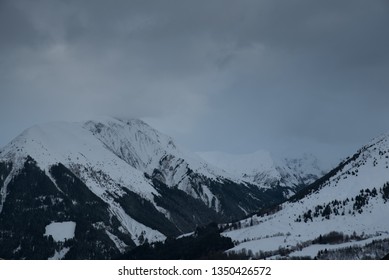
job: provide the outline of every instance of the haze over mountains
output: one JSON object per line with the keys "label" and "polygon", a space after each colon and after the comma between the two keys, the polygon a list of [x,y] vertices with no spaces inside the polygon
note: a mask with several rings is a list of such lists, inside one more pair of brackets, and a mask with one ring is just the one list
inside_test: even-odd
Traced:
{"label": "haze over mountains", "polygon": [[[333,231],[340,231],[358,238],[382,239],[387,236],[389,229],[383,219],[388,213],[386,184],[389,180],[388,165],[389,146],[387,136],[376,139],[329,173],[321,168],[320,160],[311,155],[304,155],[296,159],[277,159],[264,150],[250,155],[236,156],[217,153],[207,153],[195,154],[177,147],[173,139],[157,131],[142,121],[134,119],[101,118],[79,123],[49,123],[28,128],[0,151],[0,257],[11,259],[25,258],[30,259],[108,259],[144,243],[163,240],[167,237],[175,237],[195,230],[197,226],[217,221],[225,231],[224,235],[232,238],[235,243],[234,251],[250,250],[254,253],[264,252],[271,257],[281,246],[295,254],[297,246],[307,248],[309,241]],[[273,209],[265,215],[264,209]]]}

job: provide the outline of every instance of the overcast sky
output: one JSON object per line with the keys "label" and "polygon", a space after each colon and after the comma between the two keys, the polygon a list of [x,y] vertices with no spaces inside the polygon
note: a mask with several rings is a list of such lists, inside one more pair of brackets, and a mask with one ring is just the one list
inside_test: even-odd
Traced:
{"label": "overcast sky", "polygon": [[111,1],[49,0],[0,0],[0,146],[4,145],[24,129],[34,124],[54,120],[83,120],[95,115],[106,115],[143,118],[158,129],[172,136],[182,145],[193,151],[219,150],[234,153],[246,153],[261,149],[267,149],[276,153],[311,151],[320,156],[331,159],[347,156],[372,138],[389,131],[389,0],[328,0],[324,1],[302,0],[214,0],[138,1],[116,0]]}

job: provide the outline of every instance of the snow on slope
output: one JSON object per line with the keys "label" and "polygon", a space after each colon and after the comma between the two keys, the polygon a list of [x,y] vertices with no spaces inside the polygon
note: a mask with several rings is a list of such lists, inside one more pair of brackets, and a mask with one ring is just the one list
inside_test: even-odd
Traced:
{"label": "snow on slope", "polygon": [[15,173],[16,172],[11,172],[5,179],[4,181],[3,188],[0,189],[0,197],[1,195],[0,204],[0,215],[2,212],[4,203],[6,199],[7,195],[7,191],[8,185],[12,179]]}
{"label": "snow on slope", "polygon": [[265,188],[271,188],[278,185],[283,187],[287,186],[292,188],[296,186],[308,185],[324,174],[324,168],[320,167],[317,158],[310,154],[305,154],[300,158],[295,158],[291,159],[287,158],[277,158],[269,152],[264,150],[260,150],[250,154],[236,155],[219,152],[209,152],[197,153],[203,158],[212,164],[221,168],[237,177]]}
{"label": "snow on slope", "polygon": [[62,163],[77,175],[85,176],[77,168],[84,167],[96,171],[101,171],[106,174],[109,174],[110,179],[107,185],[101,186],[95,178],[88,176],[82,178],[96,195],[103,196],[105,192],[110,191],[120,194],[120,189],[115,186],[114,182],[120,182],[125,186],[145,198],[151,199],[153,193],[159,193],[148,182],[144,180],[142,172],[128,166],[128,164],[114,155],[104,147],[104,145],[89,132],[76,123],[51,123],[41,126],[35,126],[25,131],[8,145],[4,149],[1,155],[1,159],[8,159],[20,164],[24,164],[24,159],[28,156],[32,157],[37,163],[42,170],[48,171],[53,164]]}
{"label": "snow on slope", "polygon": [[[195,172],[214,180],[218,180],[224,178],[236,181],[241,181],[220,169],[211,165],[196,155],[177,147],[172,138],[157,131],[142,121],[137,119],[103,119],[86,122],[83,127],[92,132],[94,136],[102,142],[111,151],[130,165],[139,170],[151,175],[155,169],[163,169],[167,181],[165,183],[170,186],[180,184],[184,178],[188,167]],[[174,170],[170,167],[175,166]]]}
{"label": "snow on slope", "polygon": [[363,246],[371,242],[389,238],[389,234],[381,234],[381,235],[357,241],[352,241],[339,244],[315,244],[308,247],[304,248],[300,251],[296,251],[290,254],[291,257],[304,257],[308,256],[313,259],[314,258],[318,255],[319,251],[330,250],[332,250],[344,248],[356,246]]}
{"label": "snow on slope", "polygon": [[194,197],[200,199],[211,208],[212,201],[215,201],[215,210],[219,211],[219,200],[204,184],[203,188],[204,192],[200,193],[194,191],[189,173],[190,171],[215,181],[229,180],[239,183],[243,182],[240,179],[216,167],[209,164],[195,154],[191,153],[176,146],[172,138],[157,131],[142,121],[135,119],[110,119],[105,119],[90,121],[83,124],[83,128],[87,129],[98,139],[103,143],[106,148],[128,164],[136,169],[153,177],[155,171],[161,172],[158,179],[170,187],[176,187]]}
{"label": "snow on slope", "polygon": [[[114,155],[95,137],[88,131],[84,129],[77,123],[51,123],[33,127],[27,130],[7,147],[4,149],[13,151],[20,150],[16,156],[21,159],[28,155],[32,157],[38,164],[41,169],[48,171],[50,166],[59,162],[64,164],[77,174],[77,166],[80,165],[103,171],[104,173],[109,174],[113,181],[126,182],[127,186],[144,197],[151,198],[151,193],[157,193],[151,185],[144,181],[142,172],[128,166],[124,161]],[[105,190],[100,185],[95,185],[93,191],[99,194],[103,194]]]}
{"label": "snow on slope", "polygon": [[255,253],[261,251],[276,251],[280,248],[297,249],[302,243],[311,241],[321,235],[327,234],[332,231],[342,232],[348,235],[355,235],[373,238],[381,238],[389,235],[389,224],[387,220],[389,213],[389,204],[384,196],[383,185],[389,181],[389,136],[383,136],[374,140],[369,144],[361,148],[355,156],[342,164],[337,172],[315,190],[298,200],[291,200],[281,205],[280,209],[275,209],[275,213],[271,213],[261,216],[257,215],[240,222],[239,229],[227,231],[223,234],[230,237],[238,244],[232,250],[236,251],[251,250]]}

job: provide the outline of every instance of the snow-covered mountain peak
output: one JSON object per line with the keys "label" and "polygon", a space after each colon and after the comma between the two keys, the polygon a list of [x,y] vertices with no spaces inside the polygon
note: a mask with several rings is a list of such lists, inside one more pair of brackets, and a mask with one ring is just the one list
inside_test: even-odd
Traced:
{"label": "snow-covered mountain peak", "polygon": [[259,150],[253,153],[243,154],[230,154],[217,151],[210,152],[206,152],[198,153],[199,156],[203,158],[207,161],[214,165],[219,167],[237,176],[241,176],[245,174],[251,174],[265,170],[270,170],[275,168],[275,163],[271,153],[265,150]]}
{"label": "snow-covered mountain peak", "polygon": [[70,164],[104,165],[104,162],[113,162],[122,161],[120,165],[128,164],[139,172],[146,173],[151,176],[155,170],[164,170],[166,183],[172,185],[181,182],[186,173],[188,168],[211,179],[217,180],[221,177],[231,180],[241,181],[220,169],[209,164],[196,155],[178,148],[172,138],[156,130],[141,120],[137,119],[120,119],[108,117],[99,117],[92,120],[72,123],[64,122],[54,122],[34,126],[24,131],[0,151],[0,158],[22,162],[28,156],[32,157],[42,169],[47,170],[50,166],[59,162],[66,162]]}
{"label": "snow-covered mountain peak", "polygon": [[270,188],[279,187],[286,188],[285,192],[287,196],[291,195],[298,189],[311,183],[323,175],[324,170],[319,167],[319,163],[316,157],[311,154],[304,154],[298,158],[281,158],[274,155],[270,152],[265,150],[259,150],[255,152],[241,155],[235,155],[218,152],[209,152],[199,153],[199,155],[212,164],[221,168],[237,177],[265,188]]}
{"label": "snow-covered mountain peak", "polygon": [[303,177],[309,175],[316,176],[316,179],[322,176],[328,169],[322,165],[316,156],[311,153],[304,153],[298,157],[288,157],[281,159],[283,160],[278,160],[279,166],[283,166],[288,169],[293,173]]}
{"label": "snow-covered mountain peak", "polygon": [[135,168],[144,172],[151,176],[155,170],[163,170],[165,181],[168,185],[175,185],[182,181],[186,175],[188,168],[211,179],[217,180],[221,177],[231,180],[240,181],[240,180],[220,169],[209,164],[197,155],[178,147],[172,138],[156,130],[141,120],[137,119],[102,119],[85,122],[82,126],[88,130],[98,139],[104,144],[104,146],[120,158]]}
{"label": "snow-covered mountain peak", "polygon": [[78,125],[73,123],[56,122],[54,123],[49,123],[41,125],[35,125],[25,130],[2,149],[1,153],[2,157],[7,159],[20,158],[29,156],[43,159],[43,155],[47,155],[47,161],[52,162],[58,160],[57,156],[61,153],[64,153],[72,148],[79,145],[80,139],[86,137],[86,132],[80,129]]}
{"label": "snow-covered mountain peak", "polygon": [[122,159],[135,168],[141,169],[148,173],[152,172],[154,168],[156,168],[160,159],[167,154],[172,154],[176,155],[180,153],[171,138],[155,130],[141,120],[133,119],[129,120],[117,119],[109,119],[102,121],[89,121],[84,123],[83,127],[88,130],[110,150]]}

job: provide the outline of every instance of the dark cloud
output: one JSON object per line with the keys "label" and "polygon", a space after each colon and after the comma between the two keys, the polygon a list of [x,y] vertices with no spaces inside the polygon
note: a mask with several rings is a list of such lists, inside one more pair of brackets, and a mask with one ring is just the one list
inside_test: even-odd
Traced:
{"label": "dark cloud", "polygon": [[389,3],[384,0],[366,2],[362,0],[324,1],[299,0],[291,1],[218,0],[210,1],[123,1],[0,0],[0,81],[1,89],[0,116],[3,135],[0,141],[2,146],[25,127],[34,123],[56,119],[80,119],[95,114],[105,114],[145,118],[193,149],[203,150],[214,149],[246,152],[261,148],[278,149],[319,149],[328,156],[345,155],[378,134],[388,131],[388,107],[389,40],[387,28],[389,24]]}

